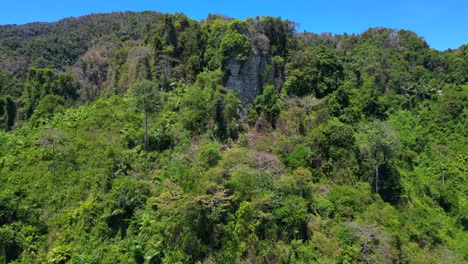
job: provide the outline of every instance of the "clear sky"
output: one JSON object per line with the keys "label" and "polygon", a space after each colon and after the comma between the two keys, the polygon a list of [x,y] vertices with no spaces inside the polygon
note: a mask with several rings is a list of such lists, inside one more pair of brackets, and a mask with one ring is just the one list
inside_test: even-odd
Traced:
{"label": "clear sky", "polygon": [[321,0],[192,0],[48,0],[2,0],[0,12],[0,24],[22,24],[35,21],[50,22],[71,16],[79,16],[91,13],[132,10],[137,11],[150,10],[162,12],[181,12],[196,20],[204,19],[209,13],[223,14],[231,17],[242,18],[267,15],[292,20],[299,24],[298,31],[342,33],[360,33],[368,28],[381,26],[398,29],[406,29],[414,31],[425,39],[431,47],[440,50],[444,50],[448,48],[456,48],[463,44],[468,44],[468,0]]}

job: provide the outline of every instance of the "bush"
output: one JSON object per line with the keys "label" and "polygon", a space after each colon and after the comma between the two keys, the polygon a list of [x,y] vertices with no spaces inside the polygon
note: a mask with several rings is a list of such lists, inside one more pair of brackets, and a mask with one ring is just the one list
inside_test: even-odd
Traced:
{"label": "bush", "polygon": [[204,146],[200,149],[199,155],[201,163],[207,168],[213,167],[222,159],[221,155],[219,151],[219,147],[216,143],[212,143]]}

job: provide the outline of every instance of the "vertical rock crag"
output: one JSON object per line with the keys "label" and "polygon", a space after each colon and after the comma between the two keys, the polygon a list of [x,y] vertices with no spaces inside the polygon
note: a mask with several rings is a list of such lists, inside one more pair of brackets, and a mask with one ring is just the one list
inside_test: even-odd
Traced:
{"label": "vertical rock crag", "polygon": [[233,58],[230,58],[227,63],[228,77],[225,87],[238,93],[239,98],[245,109],[248,104],[253,102],[256,97],[261,93],[263,84],[262,75],[266,65],[266,60],[259,51],[258,49],[254,48],[247,61],[241,64]]}

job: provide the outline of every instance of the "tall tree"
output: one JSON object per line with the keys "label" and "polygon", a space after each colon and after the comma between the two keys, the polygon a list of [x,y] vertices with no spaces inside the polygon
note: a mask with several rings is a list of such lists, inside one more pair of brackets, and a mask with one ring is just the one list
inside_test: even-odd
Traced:
{"label": "tall tree", "polygon": [[373,165],[375,173],[375,192],[379,193],[379,167],[384,164],[388,163],[389,159],[396,154],[399,143],[398,139],[392,126],[384,122],[377,120],[365,125],[362,125],[360,133],[357,134],[357,141],[362,159]]}
{"label": "tall tree", "polygon": [[0,99],[0,128],[4,128],[8,131],[14,124],[16,116],[16,105],[12,98],[10,96],[6,96],[4,99]]}
{"label": "tall tree", "polygon": [[155,82],[147,80],[143,80],[135,83],[131,86],[132,95],[135,100],[135,105],[139,108],[143,110],[144,116],[144,149],[147,150],[148,146],[148,115],[156,112],[161,106],[161,100],[160,95],[159,84]]}
{"label": "tall tree", "polygon": [[48,129],[50,130],[46,130],[44,134],[41,138],[39,143],[43,145],[50,146],[52,147],[52,159],[53,163],[52,170],[54,178],[56,177],[56,144],[60,142],[65,136],[65,134],[63,131],[55,129]]}

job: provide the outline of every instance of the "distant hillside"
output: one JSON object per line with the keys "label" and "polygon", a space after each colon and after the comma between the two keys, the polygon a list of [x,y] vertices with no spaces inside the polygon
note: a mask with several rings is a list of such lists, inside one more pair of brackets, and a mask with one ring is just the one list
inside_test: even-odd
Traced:
{"label": "distant hillside", "polygon": [[68,18],[52,23],[33,23],[22,25],[8,25],[0,26],[0,70],[8,72],[17,77],[25,76],[29,67],[47,67],[61,71],[77,62],[78,58],[89,48],[100,43],[111,42],[118,44],[127,41],[135,41],[141,39],[146,25],[162,14],[148,11],[139,13],[129,12],[106,14],[94,14],[76,18]]}

